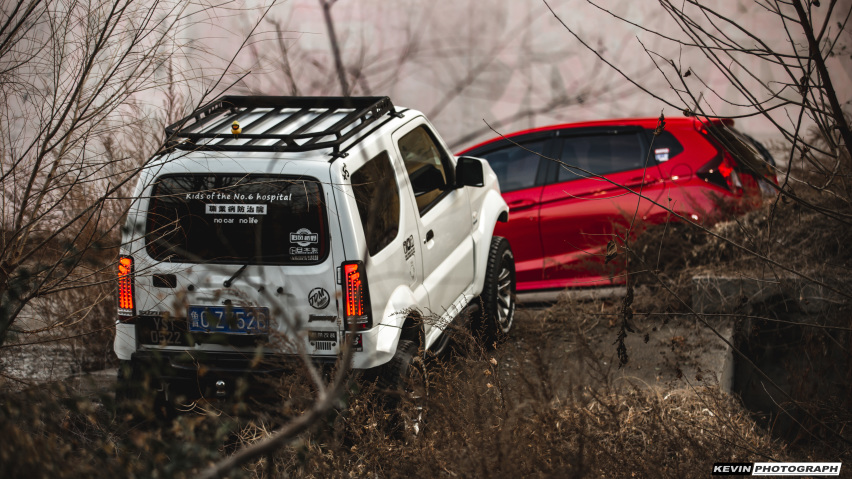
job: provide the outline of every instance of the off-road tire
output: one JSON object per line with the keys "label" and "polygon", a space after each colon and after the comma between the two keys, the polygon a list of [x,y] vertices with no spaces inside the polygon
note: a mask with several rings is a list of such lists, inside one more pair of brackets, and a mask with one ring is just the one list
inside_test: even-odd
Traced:
{"label": "off-road tire", "polygon": [[409,340],[400,340],[394,357],[384,366],[378,379],[378,385],[389,393],[387,397],[387,406],[394,411],[391,415],[391,427],[397,434],[402,434],[408,438],[416,437],[424,426],[428,397],[428,377],[425,362],[416,342]]}
{"label": "off-road tire", "polygon": [[508,242],[504,237],[494,236],[491,242],[483,290],[480,299],[482,313],[473,324],[475,336],[479,337],[486,348],[491,348],[499,342],[505,339],[513,325],[515,309],[515,290],[516,286],[514,257]]}

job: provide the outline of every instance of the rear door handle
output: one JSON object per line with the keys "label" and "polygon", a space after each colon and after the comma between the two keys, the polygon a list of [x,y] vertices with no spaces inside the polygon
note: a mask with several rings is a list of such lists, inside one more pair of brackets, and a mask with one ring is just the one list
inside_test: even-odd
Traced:
{"label": "rear door handle", "polygon": [[646,177],[643,182],[643,176],[633,178],[629,179],[623,183],[613,184],[609,184],[603,189],[599,190],[599,193],[619,192],[628,193],[628,191],[624,188],[628,188],[632,190],[636,190],[644,184],[646,186],[653,184],[655,180],[651,177]]}
{"label": "rear door handle", "polygon": [[631,188],[642,185],[643,183],[647,185],[653,182],[651,177],[644,178],[641,176],[633,178],[627,180],[624,184],[624,186]]}
{"label": "rear door handle", "polygon": [[434,234],[433,230],[429,230],[426,234],[424,242],[424,244],[429,243],[427,242],[431,240],[434,238]]}
{"label": "rear door handle", "polygon": [[536,203],[529,199],[520,199],[509,202],[508,205],[510,209],[519,209],[528,207],[532,206]]}

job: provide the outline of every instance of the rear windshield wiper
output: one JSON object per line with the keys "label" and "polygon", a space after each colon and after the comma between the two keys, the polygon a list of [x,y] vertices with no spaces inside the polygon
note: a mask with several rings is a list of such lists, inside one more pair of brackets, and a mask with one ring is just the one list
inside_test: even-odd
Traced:
{"label": "rear windshield wiper", "polygon": [[247,268],[248,264],[245,264],[235,272],[230,278],[225,281],[224,280],[223,286],[228,289],[231,285],[234,279],[235,279]]}

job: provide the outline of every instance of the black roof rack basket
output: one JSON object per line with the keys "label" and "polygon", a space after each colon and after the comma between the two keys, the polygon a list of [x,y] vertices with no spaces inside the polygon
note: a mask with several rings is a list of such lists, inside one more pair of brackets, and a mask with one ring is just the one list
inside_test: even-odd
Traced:
{"label": "black roof rack basket", "polygon": [[[276,96],[224,96],[197,109],[190,115],[166,127],[165,131],[169,146],[185,150],[247,151],[296,152],[333,148],[333,156],[340,155],[340,146],[385,115],[398,116],[388,97],[298,97]],[[231,133],[230,128],[234,121],[238,121],[242,131],[238,136]]]}

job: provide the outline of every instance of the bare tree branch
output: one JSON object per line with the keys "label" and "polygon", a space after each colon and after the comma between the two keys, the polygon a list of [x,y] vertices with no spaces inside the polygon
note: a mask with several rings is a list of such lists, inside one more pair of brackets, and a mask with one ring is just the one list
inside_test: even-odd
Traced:
{"label": "bare tree branch", "polygon": [[340,84],[342,95],[348,97],[350,94],[350,90],[346,76],[346,70],[342,61],[340,49],[331,14],[331,7],[337,0],[320,0],[323,11],[324,17],[328,32],[329,39],[334,58],[335,66]]}

